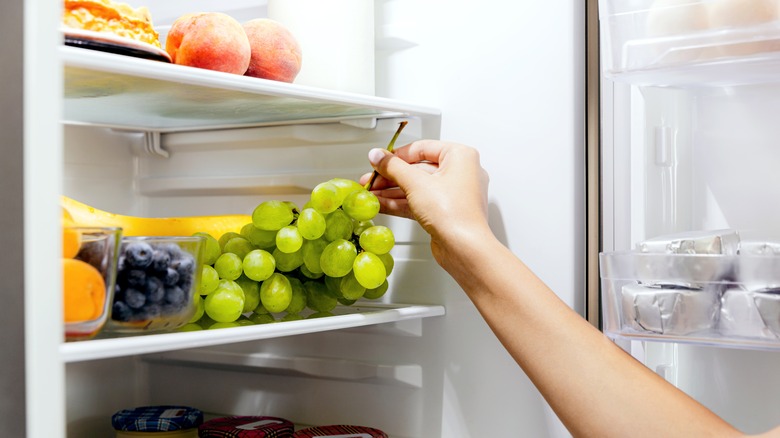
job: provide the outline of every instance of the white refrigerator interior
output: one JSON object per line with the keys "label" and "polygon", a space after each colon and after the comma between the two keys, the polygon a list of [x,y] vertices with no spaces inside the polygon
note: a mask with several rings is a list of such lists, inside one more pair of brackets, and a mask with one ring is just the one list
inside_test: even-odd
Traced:
{"label": "white refrigerator interior", "polygon": [[[676,2],[626,1],[601,1],[602,63],[607,77],[602,83],[603,222],[604,232],[602,263],[605,331],[647,365],[744,432],[757,433],[777,426],[780,380],[774,371],[780,364],[778,314],[774,301],[778,296],[778,232],[780,181],[775,168],[780,158],[776,140],[780,132],[775,115],[780,107],[780,85],[776,73],[779,32],[776,6],[765,7],[768,2],[692,1]],[[683,251],[677,244],[707,240],[715,235],[723,245],[717,252],[692,247]]]}
{"label": "white refrigerator interior", "polygon": [[[57,45],[55,32],[43,33],[50,38],[24,40],[32,59],[43,62],[46,53],[57,54],[47,67],[63,71],[61,88],[48,101],[64,108],[61,117],[45,112],[30,115],[28,120],[61,129],[62,137],[32,142],[27,146],[65,164],[61,170],[33,164],[27,178],[45,180],[46,186],[32,185],[24,200],[33,209],[53,213],[60,193],[113,213],[155,217],[247,213],[264,200],[281,199],[303,204],[314,185],[333,177],[357,178],[370,169],[365,155],[371,147],[384,146],[402,119],[411,122],[396,144],[423,138],[439,138],[476,146],[491,177],[490,202],[491,225],[498,236],[574,309],[584,312],[584,3],[548,4],[541,2],[376,0],[375,4],[375,95],[265,81]],[[396,437],[569,436],[548,405],[494,337],[464,293],[431,258],[428,236],[412,221],[381,216],[376,222],[390,226],[396,235],[395,266],[388,291],[379,303],[360,303],[330,318],[221,330],[100,339],[62,343],[58,309],[30,319],[28,347],[37,352],[36,361],[28,360],[27,432],[31,438],[112,436],[111,415],[122,408],[154,404],[190,405],[204,411],[207,417],[229,415],[269,415],[287,418],[297,425],[354,424],[376,427]],[[162,38],[175,17],[194,11],[222,10],[242,21],[266,15],[265,1],[217,2],[128,1],[132,6],[148,6]],[[43,18],[24,16],[35,28],[56,24],[58,11],[42,2],[25,2]],[[36,238],[25,263],[58,262],[58,253]],[[59,214],[49,214],[41,226],[56,238]],[[58,278],[43,280],[44,287],[60,290]]]}

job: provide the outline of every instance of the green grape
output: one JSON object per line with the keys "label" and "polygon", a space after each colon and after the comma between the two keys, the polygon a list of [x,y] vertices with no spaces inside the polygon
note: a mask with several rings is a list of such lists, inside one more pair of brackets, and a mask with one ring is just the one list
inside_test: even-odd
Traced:
{"label": "green grape", "polygon": [[300,274],[309,279],[316,279],[320,278],[325,275],[322,272],[318,273],[313,273],[306,267],[305,263],[298,267]]}
{"label": "green grape", "polygon": [[321,254],[329,242],[321,238],[316,240],[308,240],[304,241],[301,251],[302,253],[304,264],[309,271],[314,274],[322,274],[322,269],[320,263]]}
{"label": "green grape", "polygon": [[267,313],[263,314],[259,314],[255,313],[251,315],[248,318],[256,324],[263,324],[272,323],[276,322],[275,318],[271,315]]}
{"label": "green grape", "polygon": [[325,274],[332,277],[341,277],[345,275],[352,269],[357,253],[355,246],[353,243],[344,239],[337,239],[327,245],[323,251],[321,256],[320,263],[322,269]]}
{"label": "green grape", "polygon": [[291,253],[285,253],[276,248],[272,254],[276,262],[276,269],[281,272],[291,272],[299,267],[303,264],[303,255],[301,250]]}
{"label": "green grape", "polygon": [[283,311],[290,305],[292,298],[292,286],[286,276],[280,273],[274,273],[270,278],[262,282],[260,289],[260,297],[263,307],[272,313],[278,313]]}
{"label": "green grape", "polygon": [[294,219],[293,206],[286,202],[273,200],[271,201],[265,201],[256,207],[252,214],[252,222],[255,227],[261,230],[278,230],[292,223]]}
{"label": "green grape", "polygon": [[328,181],[330,183],[336,187],[338,192],[338,200],[339,206],[346,197],[350,194],[355,191],[362,190],[363,186],[356,181],[351,180],[343,178],[334,178]]}
{"label": "green grape", "polygon": [[222,252],[221,247],[218,240],[209,234],[205,232],[197,232],[192,235],[204,237],[204,242],[201,248],[202,258],[202,262],[206,265],[213,265],[216,260]]}
{"label": "green grape", "polygon": [[380,204],[378,198],[372,193],[366,190],[360,190],[352,193],[345,198],[341,208],[352,218],[359,221],[364,221],[373,219],[378,213],[380,209]]}
{"label": "green grape", "polygon": [[314,208],[305,208],[300,214],[297,220],[296,224],[301,235],[304,239],[313,240],[320,238],[325,233],[326,227],[326,221],[324,216]]}
{"label": "green grape", "polygon": [[220,255],[214,265],[214,267],[221,279],[236,280],[242,273],[242,259],[237,255],[231,252],[227,252]]}
{"label": "green grape", "polygon": [[395,243],[394,235],[388,227],[379,225],[368,228],[359,235],[359,243],[362,249],[373,253],[377,255],[388,253],[393,247]]}
{"label": "green grape", "polygon": [[226,242],[223,248],[223,253],[233,253],[243,260],[244,257],[251,251],[255,249],[253,245],[249,241],[243,237],[238,237],[232,238]]}
{"label": "green grape", "polygon": [[352,221],[346,213],[342,209],[338,209],[326,217],[326,228],[323,236],[327,242],[331,242],[338,239],[349,239],[352,237],[353,229],[353,225]]}
{"label": "green grape", "polygon": [[280,321],[284,322],[291,321],[295,321],[305,319],[298,313],[289,313],[282,317]]}
{"label": "green grape", "polygon": [[354,260],[353,269],[357,281],[367,289],[373,289],[378,287],[387,279],[386,271],[383,263],[376,255],[370,252],[364,251],[357,255]]}
{"label": "green grape", "polygon": [[362,297],[366,290],[366,288],[358,282],[355,276],[354,272],[349,272],[348,274],[342,277],[339,285],[341,293],[341,297],[346,300],[354,301]]}
{"label": "green grape", "polygon": [[394,266],[394,260],[393,256],[389,253],[384,253],[386,254],[380,254],[376,256],[381,260],[385,267],[387,277],[388,276],[389,277],[393,270]]}
{"label": "green grape", "polygon": [[193,299],[195,303],[196,310],[195,312],[188,322],[189,323],[194,323],[200,319],[203,315],[205,311],[204,306],[204,299],[198,295],[194,295]]}
{"label": "green grape", "polygon": [[306,294],[304,289],[303,284],[299,279],[292,277],[288,277],[292,290],[292,297],[290,303],[285,310],[288,314],[296,314],[300,312],[306,308]]}
{"label": "green grape", "polygon": [[[205,330],[209,328],[212,324],[217,323],[213,319],[209,317],[207,313],[204,312],[203,316],[196,322],[201,328]],[[205,299],[204,301],[204,310],[205,308]]]}
{"label": "green grape", "polygon": [[261,230],[257,228],[251,223],[250,223],[243,226],[241,230],[240,235],[249,241],[254,246],[261,249],[273,248],[275,245],[277,230]]}
{"label": "green grape", "polygon": [[250,279],[256,281],[263,281],[270,277],[276,269],[276,262],[271,253],[261,249],[257,249],[249,252],[244,258],[242,264],[244,274]]}
{"label": "green grape", "polygon": [[308,307],[316,312],[328,312],[334,309],[337,304],[337,299],[328,289],[323,283],[316,281],[308,281],[303,283],[306,294],[307,306]]}
{"label": "green grape", "polygon": [[255,325],[255,322],[250,319],[246,316],[242,315],[234,322],[240,326],[250,326]]}
{"label": "green grape", "polygon": [[238,283],[232,280],[225,279],[221,279],[219,284],[218,289],[227,289],[233,292],[243,296],[243,290]]}
{"label": "green grape", "polygon": [[327,214],[333,212],[340,206],[339,199],[339,193],[336,186],[329,182],[324,182],[315,186],[311,193],[310,204],[312,208],[323,214]]}
{"label": "green grape", "polygon": [[373,220],[361,221],[353,220],[353,233],[358,236],[365,230],[369,228],[374,226],[374,224]]}
{"label": "green grape", "polygon": [[389,288],[389,284],[386,279],[379,287],[372,289],[367,289],[363,297],[367,299],[377,299],[383,296]]}
{"label": "green grape", "polygon": [[337,302],[345,306],[350,306],[354,304],[357,300],[349,300],[345,298],[341,297],[340,296],[337,300],[339,301]]}
{"label": "green grape", "polygon": [[321,311],[319,312],[315,312],[310,315],[305,319],[313,319],[334,316],[333,312],[327,311]]}
{"label": "green grape", "polygon": [[220,278],[218,272],[212,266],[204,264],[202,268],[201,280],[199,286],[199,295],[207,295],[212,292],[218,287]]}
{"label": "green grape", "polygon": [[234,281],[241,287],[245,297],[244,307],[242,313],[247,313],[253,311],[260,303],[259,291],[260,283],[251,279],[244,275],[243,275]]}
{"label": "green grape", "polygon": [[334,296],[338,298],[343,298],[342,293],[340,288],[341,286],[341,277],[335,277],[325,276],[323,281],[328,291]]}
{"label": "green grape", "polygon": [[233,328],[241,326],[238,322],[234,321],[227,321],[225,322],[216,322],[208,327],[208,330],[212,330],[228,328]]}
{"label": "green grape", "polygon": [[284,227],[279,230],[276,236],[276,248],[285,253],[292,253],[298,251],[301,247],[303,242],[303,238],[300,232],[296,226],[292,225]]}
{"label": "green grape", "polygon": [[261,299],[261,303],[255,308],[253,312],[256,314],[266,314],[271,313],[262,305],[262,301]]}
{"label": "green grape", "polygon": [[200,331],[204,329],[199,325],[199,324],[192,322],[187,324],[175,330],[178,332],[185,332]]}
{"label": "green grape", "polygon": [[224,251],[224,247],[227,242],[231,239],[236,237],[240,237],[242,236],[238,233],[232,232],[228,232],[224,234],[218,239],[218,242],[220,246],[220,251]]}
{"label": "green grape", "polygon": [[205,313],[217,323],[222,323],[233,322],[242,314],[244,306],[244,300],[243,293],[239,293],[228,288],[219,288],[207,296],[204,303]]}

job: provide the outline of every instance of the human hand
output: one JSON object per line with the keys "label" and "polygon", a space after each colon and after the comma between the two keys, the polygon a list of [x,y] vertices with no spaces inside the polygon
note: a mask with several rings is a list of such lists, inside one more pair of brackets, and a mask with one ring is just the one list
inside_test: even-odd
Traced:
{"label": "human hand", "polygon": [[[462,243],[479,239],[483,233],[489,233],[487,201],[488,175],[480,165],[479,154],[475,149],[463,145],[433,140],[420,140],[396,149],[394,155],[382,149],[372,149],[369,153],[369,161],[379,174],[372,187],[380,202],[382,213],[414,219],[431,235],[433,255],[442,264],[442,251],[453,251],[463,246]],[[368,181],[370,173],[361,177],[360,183]]]}

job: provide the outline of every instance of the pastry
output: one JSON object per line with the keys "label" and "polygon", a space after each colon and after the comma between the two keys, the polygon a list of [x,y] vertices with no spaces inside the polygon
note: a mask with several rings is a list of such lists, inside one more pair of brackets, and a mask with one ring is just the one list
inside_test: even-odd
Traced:
{"label": "pastry", "polygon": [[97,32],[107,33],[145,43],[161,48],[159,37],[153,26],[150,12],[146,7],[134,8],[126,4],[114,2],[110,0],[65,0],[64,4],[63,19],[64,26],[75,29]]}

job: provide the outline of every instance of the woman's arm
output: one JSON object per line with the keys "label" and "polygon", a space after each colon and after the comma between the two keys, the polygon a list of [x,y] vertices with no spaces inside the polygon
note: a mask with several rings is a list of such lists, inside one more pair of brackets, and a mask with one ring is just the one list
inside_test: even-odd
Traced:
{"label": "woman's arm", "polygon": [[419,141],[395,150],[395,155],[375,148],[369,154],[369,160],[381,176],[374,185],[384,213],[416,219],[431,236],[431,246],[435,259],[458,283],[473,302],[500,341],[533,382],[571,433],[576,436],[620,437],[633,436],[667,437],[742,436],[737,430],[627,354],[565,304],[509,250],[497,240],[489,228],[487,214],[487,175],[479,163],[479,155],[474,149],[460,145],[435,141]]}

